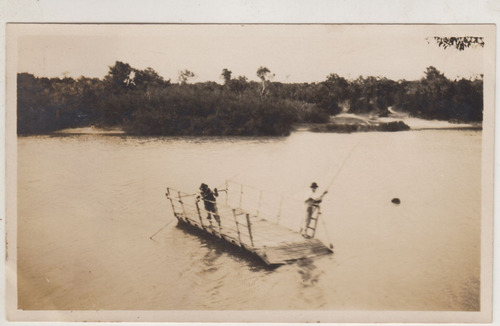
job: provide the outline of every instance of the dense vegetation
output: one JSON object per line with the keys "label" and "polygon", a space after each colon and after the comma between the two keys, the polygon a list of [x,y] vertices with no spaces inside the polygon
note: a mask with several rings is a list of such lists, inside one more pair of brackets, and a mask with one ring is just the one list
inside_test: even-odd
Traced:
{"label": "dense vegetation", "polygon": [[375,124],[339,124],[333,123],[314,125],[310,130],[314,132],[324,132],[347,133],[357,132],[378,131],[392,132],[399,131],[403,131],[408,130],[411,128],[402,121],[395,121],[391,122],[383,122]]}
{"label": "dense vegetation", "polygon": [[335,74],[329,75],[325,81],[318,83],[287,83],[271,82],[272,76],[269,68],[261,67],[256,71],[261,82],[249,81],[244,75],[233,79],[228,68],[222,71],[223,85],[213,82],[188,84],[194,73],[187,70],[179,72],[178,84],[165,80],[152,69],[138,70],[125,63],[116,62],[103,79],[81,77],[77,79],[67,78],[39,78],[27,73],[18,74],[17,84],[18,116],[18,134],[32,134],[47,133],[65,128],[95,125],[101,127],[120,127],[130,134],[157,135],[288,135],[296,122],[321,123],[328,122],[329,116],[343,112],[375,114],[381,116],[389,115],[388,107],[422,118],[470,122],[482,122],[483,98],[483,78],[471,80],[464,79],[452,81],[448,79],[434,67],[428,67],[422,79],[414,81],[393,81],[385,78],[371,77],[360,77],[355,80],[348,80]]}

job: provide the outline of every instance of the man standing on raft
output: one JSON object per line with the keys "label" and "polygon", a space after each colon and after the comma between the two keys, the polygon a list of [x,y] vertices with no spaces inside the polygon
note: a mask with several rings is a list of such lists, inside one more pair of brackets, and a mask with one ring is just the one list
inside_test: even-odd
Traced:
{"label": "man standing on raft", "polygon": [[310,187],[310,191],[307,196],[305,201],[306,207],[306,213],[305,226],[301,231],[304,237],[308,237],[307,232],[308,227],[309,227],[314,210],[319,207],[320,202],[321,203],[323,196],[328,192],[324,190],[323,194],[319,195],[315,192],[318,188],[317,182],[313,182]]}
{"label": "man standing on raft", "polygon": [[220,226],[220,219],[217,212],[216,199],[217,196],[218,198],[218,192],[216,187],[213,192],[207,185],[208,184],[202,183],[199,189],[200,189],[200,196],[198,196],[198,200],[201,197],[204,203],[205,210],[207,213],[207,218],[210,222],[212,215]]}

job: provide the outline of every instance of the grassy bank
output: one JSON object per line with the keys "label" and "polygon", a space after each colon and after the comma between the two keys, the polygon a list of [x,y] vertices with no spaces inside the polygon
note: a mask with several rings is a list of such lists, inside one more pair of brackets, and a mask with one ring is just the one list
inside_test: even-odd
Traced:
{"label": "grassy bank", "polygon": [[138,70],[125,63],[116,62],[103,79],[81,77],[77,80],[70,78],[39,78],[27,73],[18,74],[17,85],[17,131],[19,135],[44,134],[71,128],[83,128],[93,126],[101,128],[118,128],[130,135],[198,135],[221,136],[287,136],[298,123],[312,124],[311,130],[331,132],[384,131],[408,130],[404,122],[362,121],[331,121],[331,117],[337,117],[346,112],[352,115],[368,115],[385,118],[390,115],[389,107],[413,117],[470,123],[482,121],[482,79],[451,81],[434,68],[430,66],[421,80],[396,82],[384,78],[370,77],[349,81],[334,74],[329,75],[323,83],[285,83],[272,82],[268,79],[269,69],[260,66],[257,74],[262,82],[249,81],[244,75],[233,79],[229,70],[223,69],[224,84],[212,82],[188,84],[189,73],[177,84],[165,80],[152,69]]}

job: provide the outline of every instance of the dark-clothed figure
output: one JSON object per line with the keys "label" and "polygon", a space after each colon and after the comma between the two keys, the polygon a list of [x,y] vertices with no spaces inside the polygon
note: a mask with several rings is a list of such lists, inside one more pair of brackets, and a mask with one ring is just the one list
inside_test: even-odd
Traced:
{"label": "dark-clothed figure", "polygon": [[202,183],[199,189],[200,189],[200,196],[204,203],[204,207],[207,212],[207,220],[211,220],[212,216],[214,217],[216,221],[220,224],[220,219],[217,213],[216,198],[217,196],[218,198],[218,193],[216,188],[215,187],[213,192],[210,188],[209,188],[207,184]]}

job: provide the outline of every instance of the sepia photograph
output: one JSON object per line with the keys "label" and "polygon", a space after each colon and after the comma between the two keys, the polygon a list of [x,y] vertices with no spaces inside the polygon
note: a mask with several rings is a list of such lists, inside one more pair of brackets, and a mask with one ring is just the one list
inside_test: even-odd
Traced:
{"label": "sepia photograph", "polygon": [[492,322],[494,97],[496,28],[494,24],[77,24],[8,23],[6,28],[7,60],[7,298],[8,321],[311,322]]}

